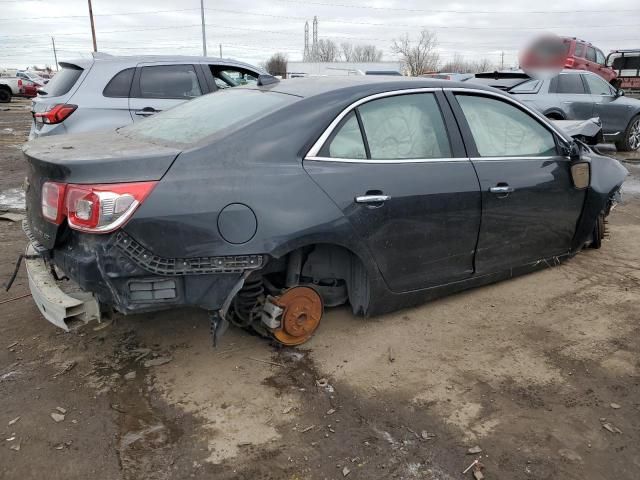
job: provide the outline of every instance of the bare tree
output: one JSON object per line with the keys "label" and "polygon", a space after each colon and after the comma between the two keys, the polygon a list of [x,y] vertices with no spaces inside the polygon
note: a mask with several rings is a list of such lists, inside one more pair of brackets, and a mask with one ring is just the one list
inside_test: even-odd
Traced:
{"label": "bare tree", "polygon": [[496,65],[490,60],[486,58],[482,58],[478,60],[474,63],[473,73],[478,73],[494,71],[496,69]]}
{"label": "bare tree", "polygon": [[352,43],[348,42],[344,42],[340,44],[341,53],[342,57],[345,62],[349,62],[353,61],[353,53],[354,47]]}
{"label": "bare tree", "polygon": [[339,48],[335,42],[329,39],[320,39],[317,44],[315,55],[315,61],[322,62],[334,62],[339,60],[340,56]]}
{"label": "bare tree", "polygon": [[413,42],[407,33],[399,39],[393,41],[391,48],[394,53],[400,56],[405,68],[410,76],[417,76],[430,71],[436,71],[439,63],[439,55],[436,49],[437,45],[437,39],[436,34],[427,30],[422,30],[419,38],[417,42]]}
{"label": "bare tree", "polygon": [[278,52],[272,55],[264,64],[264,68],[269,74],[274,75],[278,75],[284,78],[286,78],[288,59],[286,54]]}
{"label": "bare tree", "polygon": [[469,73],[473,70],[473,66],[470,62],[466,61],[462,55],[458,53],[454,53],[452,59],[447,62],[441,67],[440,71],[444,72],[459,73]]}

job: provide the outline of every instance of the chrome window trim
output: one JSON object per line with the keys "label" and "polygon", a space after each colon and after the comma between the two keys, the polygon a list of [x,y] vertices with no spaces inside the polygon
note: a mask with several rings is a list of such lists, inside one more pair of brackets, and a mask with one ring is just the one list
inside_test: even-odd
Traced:
{"label": "chrome window trim", "polygon": [[346,107],[331,123],[306,154],[305,159],[309,159],[313,157],[318,158],[329,158],[327,157],[318,157],[318,154],[341,120],[353,110],[363,104],[376,99],[406,94],[427,93],[434,93],[438,91],[442,91],[442,88],[428,87],[424,87],[422,88],[415,88],[395,90],[374,94],[363,98]]}
{"label": "chrome window trim", "polygon": [[[398,163],[410,163],[453,162],[468,161],[469,157],[459,158],[451,157],[428,159],[401,159],[395,160],[351,159],[324,157],[317,155],[342,119],[360,105],[376,99],[407,94],[426,93],[434,93],[440,91],[450,91],[454,93],[472,93],[492,97],[506,102],[528,113],[535,118],[548,130],[557,135],[566,142],[570,142],[565,133],[556,128],[543,115],[523,104],[503,94],[481,89],[450,87],[439,88],[431,87],[403,89],[377,93],[363,98],[346,107],[343,111],[339,113],[305,155],[304,160],[317,161],[325,161],[343,163],[389,164]],[[547,157],[481,157],[471,159],[476,161],[485,159],[502,160],[507,158],[529,160],[538,159],[565,158],[560,155]]]}
{"label": "chrome window trim", "polygon": [[498,157],[494,156],[490,157],[471,157],[470,160],[474,162],[493,161],[514,161],[545,160],[561,160],[570,161],[569,157],[565,157],[560,155],[556,155],[552,156],[508,156]]}
{"label": "chrome window trim", "polygon": [[360,159],[338,158],[314,156],[314,157],[306,156],[305,161],[320,161],[325,162],[348,163],[382,164],[397,164],[420,163],[431,163],[454,162],[469,162],[469,158],[465,157],[447,157],[439,158],[417,159]]}

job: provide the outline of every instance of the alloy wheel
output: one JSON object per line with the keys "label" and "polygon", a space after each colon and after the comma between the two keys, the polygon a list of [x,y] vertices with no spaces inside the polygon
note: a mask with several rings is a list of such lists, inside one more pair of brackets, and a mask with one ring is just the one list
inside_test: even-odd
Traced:
{"label": "alloy wheel", "polygon": [[637,118],[633,123],[630,129],[629,134],[629,138],[628,142],[631,150],[637,150],[640,146],[640,118]]}

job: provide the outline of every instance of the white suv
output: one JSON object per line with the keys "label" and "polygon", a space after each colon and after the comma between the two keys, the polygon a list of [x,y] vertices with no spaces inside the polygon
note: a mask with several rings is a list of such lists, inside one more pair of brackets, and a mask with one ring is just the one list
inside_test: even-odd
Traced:
{"label": "white suv", "polygon": [[259,68],[238,61],[216,58],[180,56],[133,56],[119,57],[103,54],[94,54],[93,58],[60,63],[62,69],[42,88],[32,104],[33,122],[29,138],[58,134],[112,130],[129,124],[198,96],[219,90],[258,81],[258,76],[267,73]]}

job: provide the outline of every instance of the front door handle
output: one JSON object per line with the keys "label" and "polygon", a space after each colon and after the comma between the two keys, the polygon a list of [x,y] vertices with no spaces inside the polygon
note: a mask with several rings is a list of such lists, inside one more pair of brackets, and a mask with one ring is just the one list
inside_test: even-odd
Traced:
{"label": "front door handle", "polygon": [[498,194],[502,195],[511,193],[515,191],[515,189],[514,188],[507,185],[497,185],[499,186],[492,187],[490,188],[490,192],[496,194]]}
{"label": "front door handle", "polygon": [[160,112],[160,110],[157,110],[152,107],[146,107],[142,109],[135,111],[135,115],[142,116],[149,116],[154,114]]}
{"label": "front door handle", "polygon": [[379,194],[374,195],[367,195],[359,196],[355,197],[355,203],[363,203],[367,204],[374,203],[383,203],[391,199],[391,197],[387,195]]}

